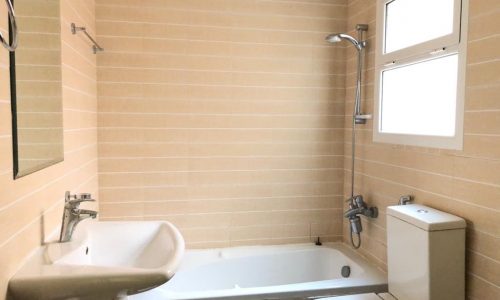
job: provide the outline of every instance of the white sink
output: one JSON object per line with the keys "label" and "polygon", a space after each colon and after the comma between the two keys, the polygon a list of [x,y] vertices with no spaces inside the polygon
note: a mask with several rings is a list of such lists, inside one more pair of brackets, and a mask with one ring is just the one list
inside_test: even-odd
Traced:
{"label": "white sink", "polygon": [[184,253],[184,241],[178,230],[171,224],[167,222],[98,222],[86,220],[77,225],[71,241],[67,243],[54,243],[48,244],[24,266],[9,282],[9,293],[15,299],[112,299],[141,292],[158,286],[168,281],[174,274]]}

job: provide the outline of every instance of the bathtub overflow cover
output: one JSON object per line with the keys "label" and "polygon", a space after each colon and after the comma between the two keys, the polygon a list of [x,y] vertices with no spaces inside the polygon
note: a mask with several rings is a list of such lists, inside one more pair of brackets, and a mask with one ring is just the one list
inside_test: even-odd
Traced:
{"label": "bathtub overflow cover", "polygon": [[351,269],[350,266],[343,266],[341,269],[341,273],[342,277],[347,278],[349,277],[351,273]]}

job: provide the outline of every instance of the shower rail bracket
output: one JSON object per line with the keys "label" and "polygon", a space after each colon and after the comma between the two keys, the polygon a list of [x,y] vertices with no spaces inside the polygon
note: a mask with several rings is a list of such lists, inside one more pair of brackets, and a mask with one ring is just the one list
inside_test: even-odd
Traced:
{"label": "shower rail bracket", "polygon": [[104,51],[104,47],[103,49],[87,31],[86,28],[87,27],[79,27],[74,24],[76,23],[71,23],[71,30],[72,34],[76,35],[78,31],[79,32],[83,32],[86,36],[93,44],[92,49],[94,54]]}
{"label": "shower rail bracket", "polygon": [[354,118],[356,124],[366,124],[367,120],[369,120],[373,118],[371,114],[358,114],[360,115],[355,115]]}
{"label": "shower rail bracket", "polygon": [[369,26],[367,25],[369,24],[357,24],[356,27],[356,31],[368,31]]}

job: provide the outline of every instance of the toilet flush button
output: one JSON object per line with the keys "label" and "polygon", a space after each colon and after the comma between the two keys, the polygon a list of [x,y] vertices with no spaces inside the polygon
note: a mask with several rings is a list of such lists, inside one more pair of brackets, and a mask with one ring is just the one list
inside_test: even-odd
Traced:
{"label": "toilet flush button", "polygon": [[417,212],[420,213],[428,213],[428,211],[424,209],[418,209]]}

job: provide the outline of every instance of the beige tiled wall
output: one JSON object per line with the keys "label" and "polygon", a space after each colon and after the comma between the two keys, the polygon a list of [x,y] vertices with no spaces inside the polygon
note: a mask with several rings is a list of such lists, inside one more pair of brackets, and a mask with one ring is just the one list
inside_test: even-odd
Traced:
{"label": "beige tiled wall", "polygon": [[345,30],[346,14],[346,0],[307,1],[275,0],[266,1],[198,0],[141,1],[98,0],[96,9],[98,38],[107,49],[98,59],[100,209],[103,219],[170,220],[180,227],[189,247],[199,247],[310,241],[310,237],[319,235],[334,240],[341,239],[342,176],[343,172],[344,48],[328,46],[323,39],[329,32]]}
{"label": "beige tiled wall", "polygon": [[[369,23],[369,43],[374,44],[375,0],[271,0],[267,1],[199,0],[138,1],[98,0],[95,8],[93,1],[62,0],[61,4],[65,162],[16,181],[12,180],[12,164],[9,80],[0,80],[0,228],[0,299],[4,296],[8,279],[32,250],[59,225],[64,190],[97,192],[96,93],[99,97],[100,209],[104,220],[127,219],[167,219],[179,226],[191,247],[218,246],[308,241],[311,235],[319,235],[335,240],[341,237],[343,173],[348,180],[350,121],[344,115],[351,116],[355,76],[355,57],[350,48],[345,58],[345,46],[327,46],[322,40],[327,33],[353,28],[356,23]],[[500,298],[499,205],[500,188],[499,73],[498,59],[500,7],[497,0],[471,0],[466,103],[465,148],[459,152],[371,143],[371,123],[360,131],[356,190],[364,194],[369,202],[382,208],[380,219],[365,223],[362,252],[382,268],[386,268],[385,207],[395,203],[400,195],[412,193],[417,201],[465,217],[468,222],[468,295],[470,299],[492,300]],[[87,40],[70,34],[69,23],[83,24],[95,35],[94,9],[97,13],[97,34],[107,51],[99,55],[98,86],[96,90],[96,63]],[[365,86],[366,112],[373,109],[373,50],[369,46]],[[0,76],[8,79],[8,54],[0,48]],[[2,18],[0,28],[5,35],[6,18]],[[0,15],[6,14],[4,5],[0,5]]]}
{"label": "beige tiled wall", "polygon": [[[467,299],[488,300],[500,299],[500,113],[500,51],[500,2],[495,0],[470,0],[470,6],[465,124],[464,151],[449,151],[376,143],[372,143],[372,122],[361,128],[358,140],[357,192],[362,193],[370,204],[379,206],[381,214],[378,219],[364,223],[362,252],[381,267],[386,268],[386,253],[385,206],[396,204],[400,195],[414,194],[417,202],[461,216],[467,220]],[[370,27],[368,38],[369,45],[375,44],[375,0],[349,0],[348,5],[348,28],[351,34],[356,34],[353,29],[357,23],[367,23]],[[346,86],[346,116],[351,116],[355,88],[356,62],[355,51],[347,51],[348,60]],[[369,46],[365,74],[365,111],[373,112],[374,47]],[[350,154],[350,118],[346,118],[345,173],[345,195],[349,192]],[[348,226],[344,225],[344,240],[348,242]]]}
{"label": "beige tiled wall", "polygon": [[[8,56],[8,52],[0,46],[0,121],[0,273],[0,299],[4,298],[9,279],[27,256],[43,241],[44,235],[51,233],[60,225],[65,190],[84,191],[97,194],[97,144],[96,121],[96,63],[88,42],[80,36],[72,36],[70,30],[70,22],[76,22],[84,25],[94,33],[94,2],[87,0],[61,0],[62,67],[65,161],[36,173],[17,180],[13,180],[12,144]],[[4,34],[7,27],[7,18],[1,17],[0,31]],[[4,2],[0,6],[0,16],[7,16]]]}

